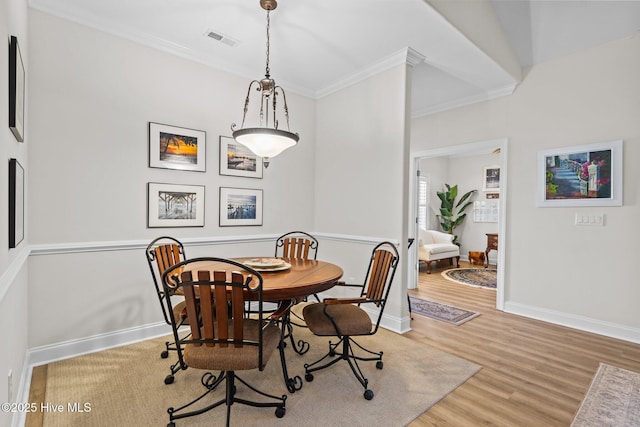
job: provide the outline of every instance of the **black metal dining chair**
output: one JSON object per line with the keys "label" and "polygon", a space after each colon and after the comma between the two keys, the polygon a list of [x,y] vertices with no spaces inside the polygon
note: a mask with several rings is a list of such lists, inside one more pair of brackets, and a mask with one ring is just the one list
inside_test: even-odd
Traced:
{"label": "black metal dining chair", "polygon": [[[316,259],[319,245],[317,239],[310,234],[303,231],[292,231],[282,235],[276,240],[275,249],[275,256],[284,258],[290,261],[301,260]],[[305,322],[298,314],[291,312],[285,316],[282,327],[284,339],[289,338],[292,348],[297,354],[302,355],[306,353],[310,347],[309,343],[303,340],[295,340],[292,326],[305,327],[307,326],[299,322]],[[313,294],[316,301],[320,301],[318,295]],[[294,321],[290,320],[292,315],[299,320]]]}
{"label": "black metal dining chair", "polygon": [[[327,368],[342,360],[347,361],[354,375],[365,389],[364,394],[365,399],[370,400],[374,397],[374,392],[368,388],[368,381],[359,366],[357,361],[376,361],[376,369],[383,369],[382,352],[375,352],[365,348],[353,339],[357,336],[375,335],[379,327],[400,256],[395,246],[389,242],[382,242],[373,249],[365,279],[363,284],[346,284],[340,281],[337,285],[360,288],[359,296],[352,298],[326,298],[320,303],[314,303],[306,306],[303,310],[303,316],[311,332],[319,336],[335,336],[339,339],[335,344],[329,341],[329,351],[321,358],[310,364],[305,364],[305,379],[310,382],[314,380],[313,372]],[[378,308],[377,320],[373,323],[371,318],[367,312],[360,307],[364,305],[369,305]],[[341,345],[343,350],[338,351]]]}
{"label": "black metal dining chair", "polygon": [[[173,328],[174,332],[182,326],[188,325],[188,319],[186,314],[184,301],[175,301],[175,305],[172,306],[162,285],[161,280],[162,274],[170,267],[186,259],[186,256],[183,244],[175,238],[166,236],[162,236],[155,239],[148,245],[145,251],[146,256],[151,273],[156,292],[161,308],[165,322]],[[178,351],[178,360],[170,366],[170,374],[165,377],[164,384],[170,384],[174,382],[174,375],[180,370],[188,369]],[[165,348],[161,353],[161,358],[168,358],[170,352],[177,350],[177,341],[166,341]],[[170,313],[173,313],[173,317],[177,322],[171,322]]]}
{"label": "black metal dining chair", "polygon": [[[238,376],[236,372],[256,369],[263,371],[275,349],[280,345],[282,335],[277,322],[284,311],[288,311],[289,306],[282,306],[282,310],[266,316],[263,311],[263,278],[257,271],[233,260],[211,257],[188,260],[171,267],[163,274],[162,281],[169,300],[178,292],[184,295],[188,318],[200,320],[190,323],[191,337],[181,339],[175,332],[175,338],[180,344],[179,349],[190,368],[205,370],[200,382],[205,388],[204,393],[188,403],[176,408],[170,406],[168,427],[174,427],[176,420],[201,414],[222,405],[226,405],[226,426],[230,424],[231,406],[235,404],[275,408],[275,414],[279,419],[285,415],[286,395],[279,396],[271,395],[257,389]],[[225,396],[199,409],[189,409],[218,387],[225,380]],[[215,262],[214,270],[199,270],[192,263]],[[240,396],[252,391],[260,400],[250,400]],[[247,313],[247,300],[254,302],[251,313]],[[211,371],[219,371],[215,376]]]}

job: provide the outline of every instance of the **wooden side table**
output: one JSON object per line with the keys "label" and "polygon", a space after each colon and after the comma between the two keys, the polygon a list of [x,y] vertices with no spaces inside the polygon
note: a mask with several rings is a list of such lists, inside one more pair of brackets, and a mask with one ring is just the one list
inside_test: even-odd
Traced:
{"label": "wooden side table", "polygon": [[488,233],[486,234],[487,238],[487,246],[485,252],[485,268],[487,268],[489,263],[489,259],[488,255],[491,250],[498,250],[498,234],[496,233]]}

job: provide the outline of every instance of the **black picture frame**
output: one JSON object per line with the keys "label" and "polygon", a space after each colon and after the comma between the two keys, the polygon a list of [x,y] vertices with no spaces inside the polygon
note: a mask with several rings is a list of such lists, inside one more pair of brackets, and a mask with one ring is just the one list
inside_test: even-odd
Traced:
{"label": "black picture frame", "polygon": [[16,248],[24,238],[24,169],[16,159],[10,159],[9,164],[9,204],[9,248]]}
{"label": "black picture frame", "polygon": [[263,189],[258,189],[220,187],[219,218],[219,227],[232,226],[263,226]]}
{"label": "black picture frame", "polygon": [[261,157],[257,156],[241,144],[237,143],[232,137],[220,136],[220,161],[219,174],[223,175],[254,178],[263,179],[263,162]]}
{"label": "black picture frame", "polygon": [[25,93],[25,72],[17,37],[11,35],[9,47],[9,126],[17,141],[24,142],[24,115]]}
{"label": "black picture frame", "polygon": [[182,227],[204,227],[205,215],[205,185],[188,185],[150,182],[147,184],[148,190],[147,215],[147,228]]}
{"label": "black picture frame", "polygon": [[159,123],[149,122],[149,167],[155,168],[202,172],[206,172],[206,132],[199,130],[163,124]]}

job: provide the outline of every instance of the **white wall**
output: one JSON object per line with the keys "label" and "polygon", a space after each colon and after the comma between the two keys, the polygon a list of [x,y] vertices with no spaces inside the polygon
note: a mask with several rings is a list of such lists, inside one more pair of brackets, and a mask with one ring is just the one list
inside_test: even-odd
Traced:
{"label": "white wall", "polygon": [[[507,235],[500,238],[507,240],[505,286],[506,310],[640,342],[640,318],[637,307],[640,296],[634,265],[638,256],[640,172],[634,165],[640,158],[640,103],[640,88],[637,77],[640,73],[640,35],[613,42],[555,61],[532,67],[514,95],[413,120],[411,151],[507,137],[510,141],[507,162],[509,170]],[[538,150],[606,141],[624,139],[624,206],[596,208],[536,208],[536,157]],[[576,227],[573,222],[576,212],[584,214],[591,212],[605,214],[605,227]]]}
{"label": "white wall", "polygon": [[[17,36],[27,77],[25,81],[27,94],[29,90],[29,56],[30,44],[27,19],[27,4],[25,0],[8,0],[0,2],[0,32],[3,36],[2,48],[0,56],[0,81],[2,85],[0,92],[0,115],[3,119],[0,128],[0,173],[2,185],[0,185],[0,199],[3,207],[0,211],[0,223],[2,227],[0,242],[0,322],[3,326],[0,331],[0,340],[3,344],[0,350],[0,402],[20,402],[21,388],[29,371],[24,366],[27,343],[28,322],[27,318],[28,288],[28,265],[29,223],[25,223],[25,238],[16,248],[9,249],[7,229],[8,219],[7,201],[8,197],[8,187],[7,183],[9,159],[14,158],[18,160],[25,170],[25,185],[28,192],[30,166],[28,160],[28,153],[30,145],[30,135],[26,130],[23,144],[17,141],[8,126],[8,109],[9,103],[7,87],[8,78],[9,36]],[[12,423],[13,413],[2,411],[0,415],[0,425],[7,426]],[[12,391],[10,397],[8,389],[8,375],[11,370],[12,376]],[[27,126],[29,121],[28,110],[28,100],[25,106],[25,119]]]}
{"label": "white wall", "polygon": [[[231,123],[240,122],[248,81],[163,52],[36,11],[31,11],[32,55],[32,166],[35,172],[31,197],[32,243],[37,244],[72,242],[126,240],[155,237],[166,230],[146,229],[146,184],[150,182],[206,185],[205,227],[168,230],[181,236],[229,235],[279,231],[284,227],[310,228],[313,224],[312,195],[314,162],[315,114],[313,101],[290,93],[288,97],[292,128],[302,136],[299,144],[273,159],[262,180],[219,175],[219,135],[229,136]],[[206,173],[149,168],[147,126],[150,121],[207,131]],[[221,185],[264,189],[264,223],[263,227],[218,227],[218,189]]]}
{"label": "white wall", "polygon": [[[188,254],[230,255],[263,249],[260,236],[273,237],[293,229],[314,230],[315,101],[287,92],[292,129],[301,135],[299,144],[273,159],[262,179],[219,176],[219,135],[230,135],[231,122],[240,122],[248,81],[160,51],[33,10],[29,12],[31,48],[30,175],[29,215],[34,253],[31,258],[29,287],[34,297],[29,308],[29,347],[41,349],[49,345],[155,324],[162,319],[144,255],[144,244],[161,235],[170,234],[186,242]],[[146,228],[147,200],[146,187],[148,182],[206,185],[205,226],[200,228]],[[148,121],[204,130],[207,136],[206,173],[148,168]],[[220,186],[264,189],[264,217],[262,227],[218,227],[218,192]],[[243,243],[235,244],[236,237],[248,237]]]}
{"label": "white wall", "polygon": [[[406,297],[401,297],[406,291],[405,278],[407,229],[405,220],[408,202],[406,196],[408,169],[408,139],[406,118],[408,65],[403,64],[323,98],[317,101],[317,130],[315,199],[316,229],[323,232],[362,236],[376,236],[382,239],[400,242],[401,262],[392,291],[393,301],[384,313],[399,319],[404,316],[402,301],[406,307]],[[346,277],[360,268],[355,265],[367,265],[371,247],[367,256],[344,260]]]}

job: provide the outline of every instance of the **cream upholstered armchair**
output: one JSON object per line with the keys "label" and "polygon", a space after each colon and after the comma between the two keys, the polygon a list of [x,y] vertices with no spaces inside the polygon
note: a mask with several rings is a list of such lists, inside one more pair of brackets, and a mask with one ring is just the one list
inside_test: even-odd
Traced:
{"label": "cream upholstered armchair", "polygon": [[452,243],[454,236],[450,234],[434,230],[425,230],[420,227],[418,245],[419,253],[418,257],[420,261],[424,261],[427,266],[427,273],[431,273],[431,262],[443,259],[449,259],[452,266],[455,258],[455,265],[457,268],[459,264],[460,252],[459,247]]}

